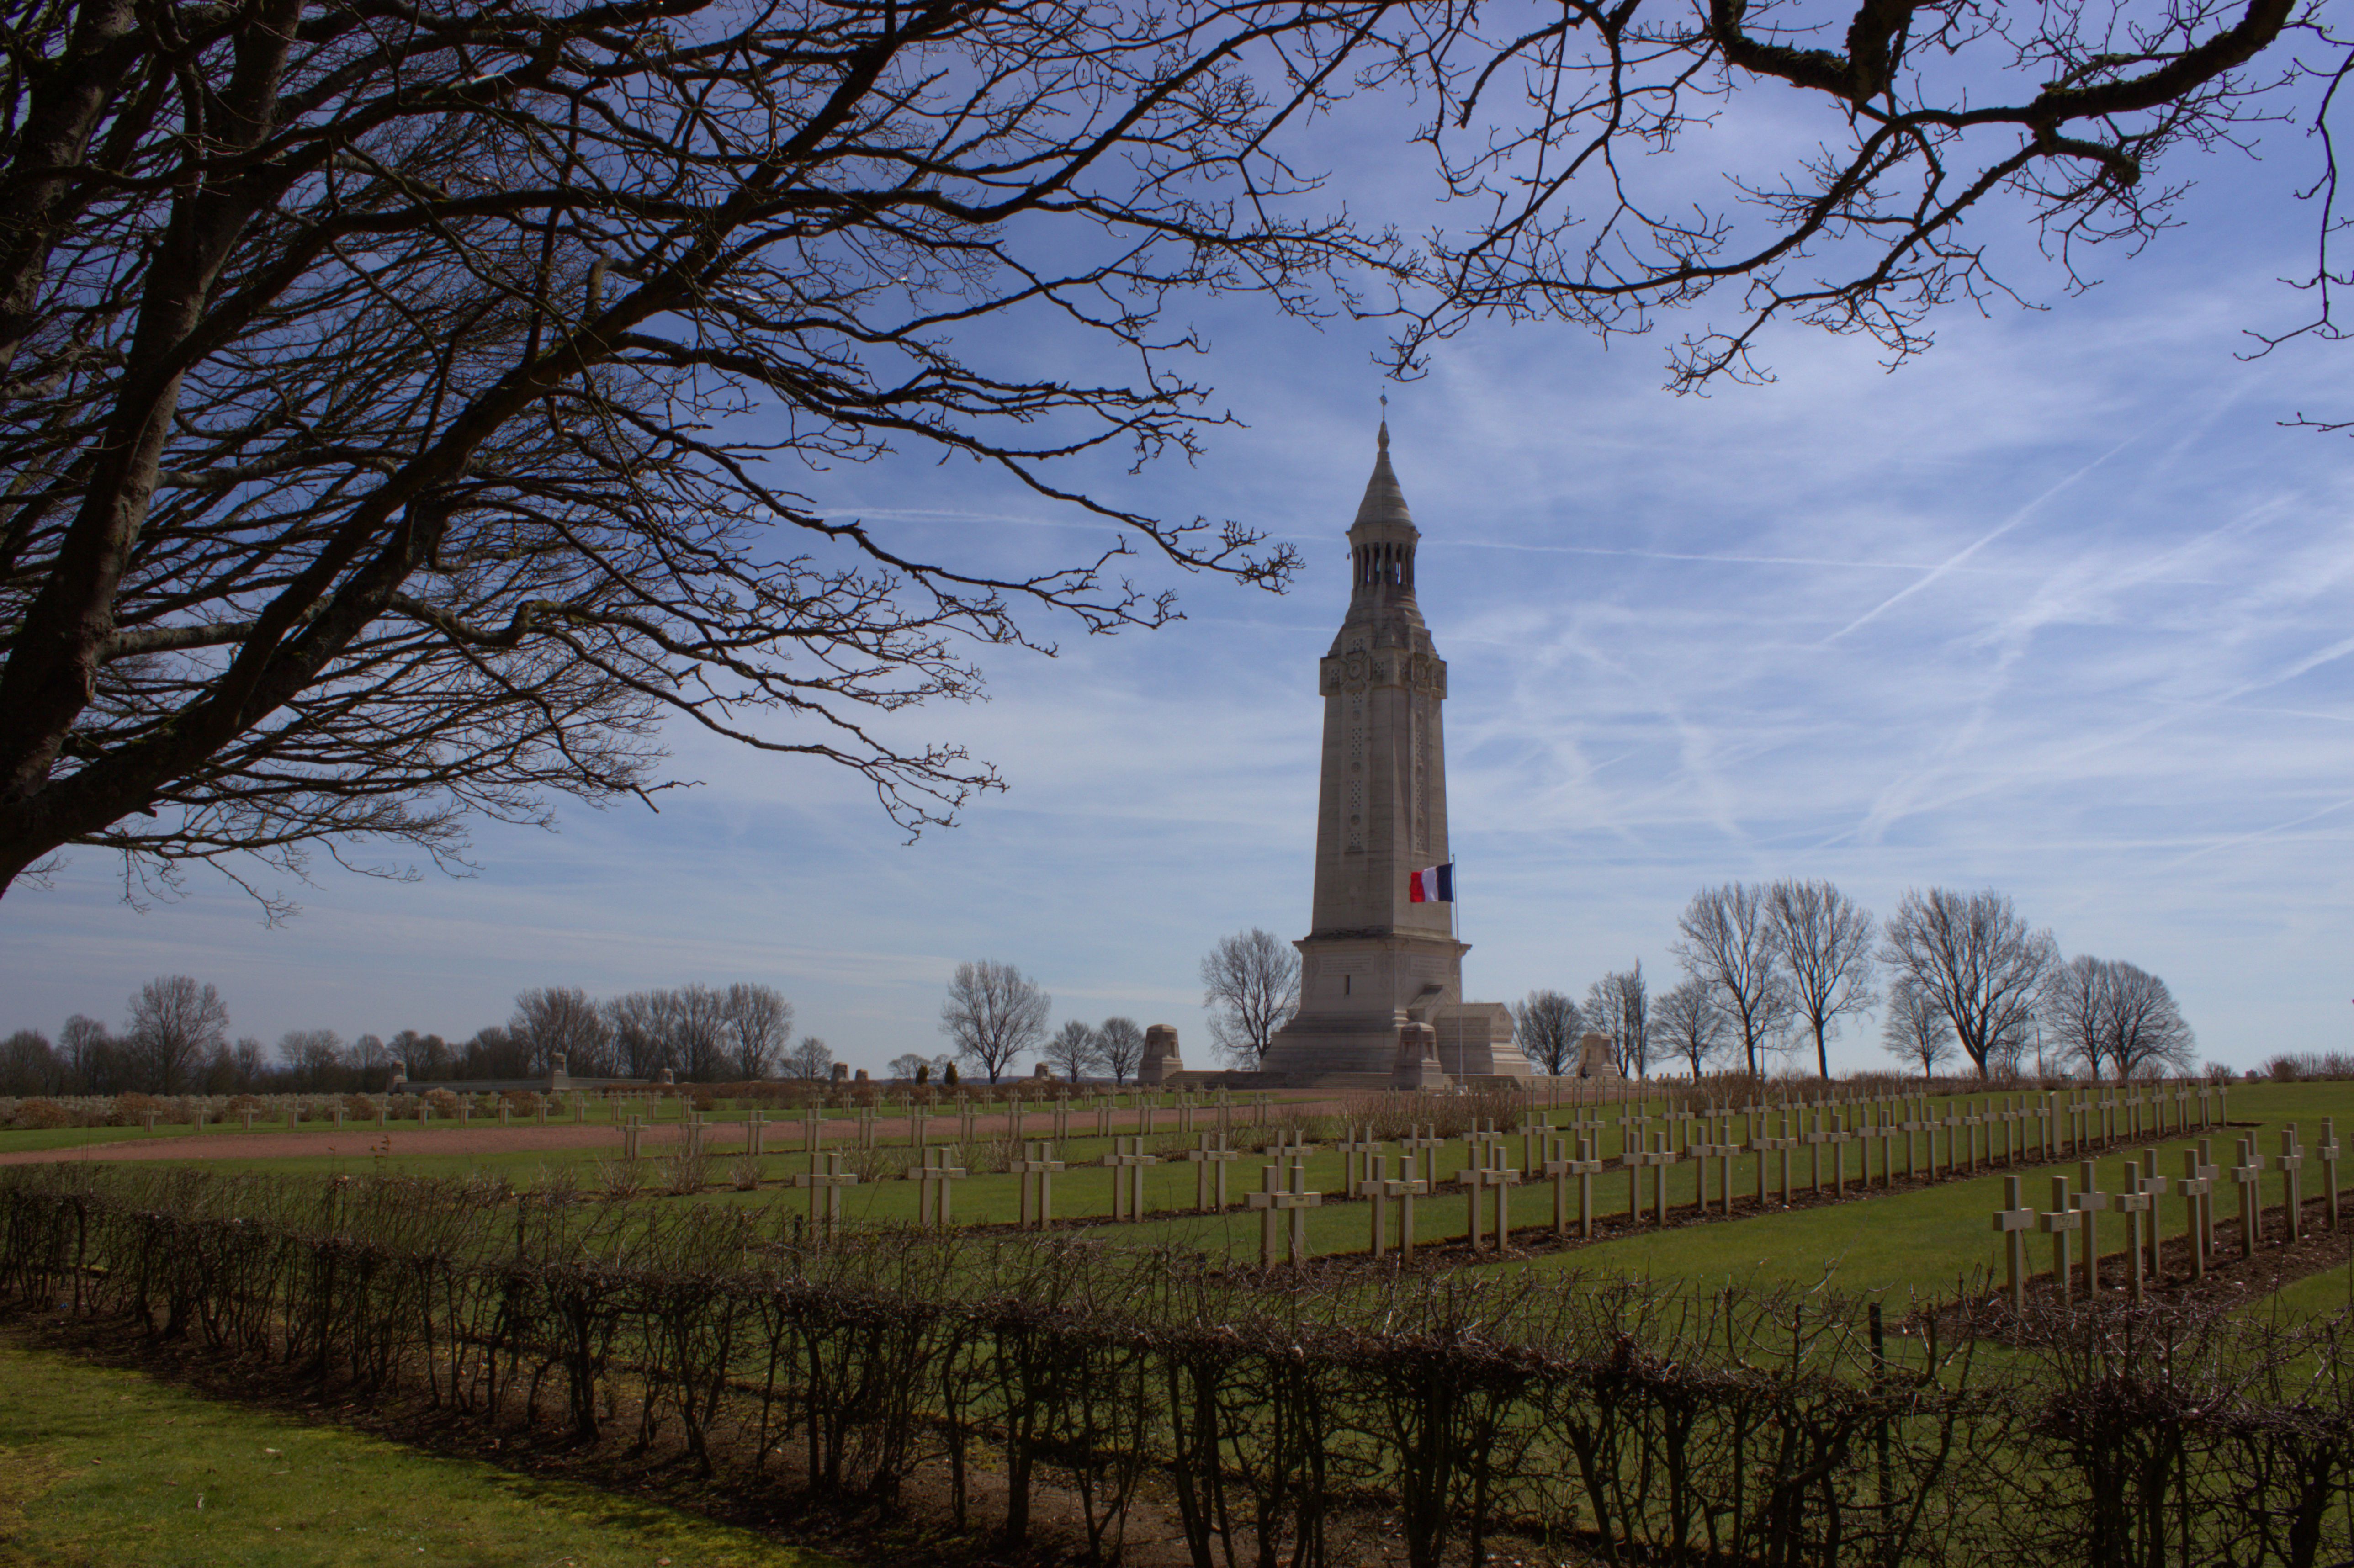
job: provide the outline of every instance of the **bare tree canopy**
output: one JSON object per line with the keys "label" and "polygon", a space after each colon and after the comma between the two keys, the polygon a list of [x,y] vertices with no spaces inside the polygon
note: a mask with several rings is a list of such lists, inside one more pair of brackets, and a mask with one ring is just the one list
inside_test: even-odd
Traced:
{"label": "bare tree canopy", "polygon": [[1883,1047],[1925,1078],[1935,1076],[1940,1065],[1950,1058],[1956,1047],[1952,1024],[1937,998],[1904,975],[1891,987],[1883,1017],[1882,1040]]}
{"label": "bare tree canopy", "polygon": [[1014,966],[991,960],[960,963],[952,978],[941,1015],[941,1031],[950,1038],[959,1055],[981,1069],[991,1084],[1013,1066],[1016,1059],[1044,1040],[1052,998]]}
{"label": "bare tree canopy", "polygon": [[2058,959],[2050,933],[2030,928],[2008,895],[1988,889],[1973,895],[1935,888],[1908,891],[1885,927],[1882,959],[1945,1012],[1962,1051],[1981,1076],[2018,1054],[2032,1028],[2044,979]]}
{"label": "bare tree canopy", "polygon": [[[1478,204],[1479,231],[1428,239],[1429,297],[1401,340],[1402,358],[1484,312],[1578,320],[1605,332],[1643,329],[1661,305],[1689,305],[1726,283],[1740,286],[1730,324],[1689,334],[1672,353],[1675,385],[1690,389],[1720,376],[1760,376],[1750,355],[1765,325],[1779,318],[1874,339],[1893,363],[1926,347],[1925,321],[1938,306],[2009,297],[1982,243],[1957,232],[1988,207],[2027,219],[2073,282],[2094,246],[2138,247],[2166,224],[2184,184],[2151,177],[2169,152],[2236,141],[2302,86],[2302,106],[2321,98],[2346,54],[2312,0],[2156,0],[2103,9],[1857,4],[1849,15],[1726,0],[1656,7],[1568,5],[1549,16],[1471,5],[1425,21],[1437,99],[1426,132],[1454,198]],[[1731,112],[1791,134],[1792,154],[1760,171],[1726,171],[1724,201],[1697,204],[1681,142]],[[2313,58],[2299,61],[2289,42],[2301,35]]]}
{"label": "bare tree canopy", "polygon": [[193,1069],[201,1059],[222,1046],[229,1022],[228,1011],[213,985],[181,975],[157,978],[144,983],[131,1000],[127,1031],[129,1054],[147,1090],[170,1095],[187,1089]]}
{"label": "bare tree canopy", "polygon": [[1586,1026],[1606,1035],[1610,1041],[1614,1062],[1623,1075],[1647,1077],[1652,1046],[1652,1022],[1649,996],[1639,959],[1629,971],[1610,971],[1590,987],[1582,1010]]}
{"label": "bare tree canopy", "polygon": [[1097,1029],[1082,1021],[1069,1019],[1049,1042],[1042,1054],[1044,1059],[1066,1081],[1076,1084],[1093,1075],[1102,1064],[1102,1044]]}
{"label": "bare tree canopy", "polygon": [[1687,973],[1711,986],[1744,1053],[1745,1071],[1755,1076],[1761,1071],[1760,1054],[1778,1040],[1791,1015],[1791,997],[1784,978],[1764,890],[1738,882],[1697,893],[1679,918],[1680,938],[1670,946]]}
{"label": "bare tree canopy", "polygon": [[67,1092],[67,1072],[63,1062],[46,1036],[35,1030],[22,1029],[0,1042],[0,1096],[28,1097]]}
{"label": "bare tree canopy", "polygon": [[1728,1021],[1708,981],[1690,976],[1659,997],[1653,1010],[1657,1036],[1664,1053],[1682,1058],[1695,1080],[1702,1076],[1724,1048]]}
{"label": "bare tree canopy", "polygon": [[1785,979],[1794,1016],[1809,1030],[1817,1054],[1819,1075],[1829,1080],[1827,1039],[1842,1015],[1866,1011],[1878,1001],[1872,987],[1875,926],[1872,916],[1829,882],[1784,879],[1770,885],[1766,900],[1769,934]]}
{"label": "bare tree canopy", "polygon": [[1103,1021],[1096,1034],[1102,1070],[1109,1074],[1117,1084],[1123,1084],[1135,1075],[1141,1064],[1146,1039],[1144,1031],[1133,1019],[1116,1014]]}
{"label": "bare tree canopy", "polygon": [[774,1075],[779,1054],[790,1037],[794,1016],[793,1006],[776,989],[763,984],[740,982],[730,985],[726,994],[723,1012],[735,1077],[749,1083]]}
{"label": "bare tree canopy", "polygon": [[786,1076],[803,1081],[824,1081],[830,1076],[833,1064],[832,1053],[822,1039],[814,1035],[807,1035],[785,1054],[782,1064]]}
{"label": "bare tree canopy", "polygon": [[2061,1048],[2064,1059],[2083,1064],[2094,1078],[2101,1077],[2105,1065],[2120,1081],[2157,1070],[2188,1071],[2195,1062],[2195,1038],[2162,980],[2129,963],[2081,955],[2053,967],[2044,982],[2040,1001],[2043,1023]]}
{"label": "bare tree canopy", "polygon": [[1300,1000],[1300,959],[1296,948],[1264,928],[1256,928],[1222,938],[1203,959],[1200,971],[1213,1043],[1231,1064],[1248,1070],[1259,1066],[1274,1035],[1298,1011]]}
{"label": "bare tree canopy", "polygon": [[624,1077],[651,1078],[665,1068],[682,1081],[719,1081],[736,1075],[739,1043],[731,1020],[729,994],[705,985],[695,985],[631,993],[609,1001],[604,1007],[615,1065]]}
{"label": "bare tree canopy", "polygon": [[507,1026],[510,1033],[528,1041],[531,1063],[536,1071],[551,1071],[556,1057],[564,1057],[567,1074],[586,1077],[615,1076],[612,1056],[612,1026],[604,1010],[579,988],[545,987],[520,991]]}
{"label": "bare tree canopy", "polygon": [[346,1048],[339,1034],[331,1028],[289,1031],[278,1041],[277,1051],[296,1084],[313,1089],[331,1087],[346,1058]]}
{"label": "bare tree canopy", "polygon": [[1553,1077],[1574,1071],[1577,1061],[1576,1043],[1586,1028],[1585,1019],[1575,1002],[1560,991],[1546,989],[1532,991],[1511,1008],[1519,1045],[1526,1058]]}
{"label": "bare tree canopy", "polygon": [[[1280,310],[1389,317],[1398,374],[1482,313],[1633,332],[1731,283],[1740,300],[1676,354],[1679,384],[1747,374],[1757,332],[1786,317],[1913,354],[1935,307],[2004,291],[1956,226],[1999,200],[2073,270],[2086,246],[2148,237],[2181,186],[2151,172],[2175,148],[2217,144],[2338,58],[2310,0],[2127,0],[2117,13],[1859,5],[1846,25],[1728,0],[1524,12],[1474,4],[1014,4],[826,0],[780,10],[686,0],[182,7],[168,24],[116,0],[60,0],[15,17],[0,86],[0,891],[72,844],[121,852],[134,881],[249,855],[298,872],[308,846],[374,840],[453,858],[470,816],[544,822],[551,791],[606,801],[669,787],[659,729],[678,725],[858,770],[909,831],[946,821],[997,776],[950,742],[899,742],[868,717],[979,690],[960,646],[1028,643],[1043,623],[1099,630],[1161,622],[1172,605],[1116,568],[1126,552],[1279,588],[1297,556],[1240,525],[1160,522],[1060,488],[1057,460],[1195,450],[1207,403],[1168,361],[1195,341],[1168,309],[1183,293],[1257,291]],[[879,523],[822,516],[791,487],[793,465],[865,461],[897,449],[972,460],[1097,518],[1105,541],[1033,569],[919,556]],[[1355,225],[1288,140],[1342,97],[1386,92],[1399,144],[1420,143],[1453,198],[1420,243]],[[1781,168],[1744,161],[1722,207],[1694,207],[1710,150],[1682,145],[1735,94],[1797,127]],[[1107,376],[1035,370],[1027,322],[1059,321],[1100,346]],[[2307,69],[2285,53],[2293,29],[2325,60]]]}

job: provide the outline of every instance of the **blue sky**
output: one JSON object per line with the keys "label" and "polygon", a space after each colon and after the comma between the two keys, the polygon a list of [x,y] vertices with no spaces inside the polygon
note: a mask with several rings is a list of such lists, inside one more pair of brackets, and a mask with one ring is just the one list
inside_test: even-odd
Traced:
{"label": "blue sky", "polygon": [[[2316,345],[2245,364],[2246,332],[2293,321],[2310,215],[2288,201],[2306,150],[2285,131],[2262,160],[2195,160],[2185,226],[2073,298],[2015,235],[1988,231],[2042,311],[1947,315],[1928,357],[1888,374],[1867,344],[1785,333],[1770,344],[1776,383],[1678,399],[1659,390],[1666,337],[1601,344],[1565,328],[1485,327],[1441,347],[1428,378],[1391,392],[1394,464],[1423,533],[1420,599],[1451,673],[1447,749],[1469,993],[1483,1001],[1586,983],[1635,959],[1666,983],[1676,913],[1698,886],[1734,878],[1826,876],[1883,913],[1908,885],[1998,886],[2072,952],[2130,959],[2168,980],[2211,1059],[2249,1066],[2272,1052],[2349,1046],[2349,835],[2354,835],[2354,453],[2344,439],[2279,428],[2299,411],[2354,416],[2341,359]],[[76,1010],[115,1020],[142,979],[184,970],[219,985],[239,1032],[433,1030],[455,1037],[505,1018],[517,989],[767,980],[796,1001],[800,1023],[858,1065],[939,1047],[938,1002],[955,962],[985,956],[1021,964],[1055,996],[1055,1016],[1176,1023],[1193,1060],[1207,1054],[1195,967],[1218,935],[1257,925],[1296,938],[1308,919],[1320,655],[1347,594],[1341,538],[1373,455],[1376,329],[1281,321],[1247,301],[1210,301],[1193,312],[1210,344],[1197,373],[1244,426],[1213,432],[1203,461],[1089,475],[1112,500],[1170,515],[1234,516],[1299,542],[1309,567],[1288,598],[1186,579],[1182,621],[1160,632],[1091,640],[1066,628],[1058,658],[982,650],[991,700],[913,715],[907,732],[967,743],[1013,786],[909,847],[854,779],[675,736],[680,768],[702,787],[665,797],[661,813],[562,806],[560,832],[481,831],[476,877],[387,885],[323,866],[291,924],[270,930],[237,890],[198,874],[184,902],[132,909],[104,856],[80,853],[49,892],[19,887],[0,903],[0,1028],[55,1028]],[[1037,560],[1092,548],[1104,530],[975,471],[913,458],[801,477],[826,511],[887,521],[915,543]],[[1834,1065],[1880,1064],[1876,1018],[1844,1031]],[[1044,363],[1076,348],[1047,338],[1018,348]]]}

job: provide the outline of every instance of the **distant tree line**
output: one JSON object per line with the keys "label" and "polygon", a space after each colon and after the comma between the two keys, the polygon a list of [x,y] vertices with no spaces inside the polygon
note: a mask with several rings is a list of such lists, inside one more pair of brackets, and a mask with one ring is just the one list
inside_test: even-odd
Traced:
{"label": "distant tree line", "polygon": [[2033,1068],[2117,1078],[2195,1066],[2196,1039],[2162,979],[2130,963],[2083,955],[2064,959],[2051,931],[2031,927],[2005,893],[1910,889],[1884,925],[1829,881],[1786,879],[1760,885],[1732,882],[1697,893],[1678,919],[1679,983],[1654,998],[1638,963],[1593,983],[1581,1004],[1557,990],[1532,990],[1513,1010],[1521,1047],[1539,1071],[1557,1075],[1576,1070],[1578,1040],[1589,1031],[1605,1036],[1620,1072],[1645,1076],[1657,1065],[1694,1075],[1726,1065],[1757,1075],[1773,1060],[1804,1052],[1819,1075],[1829,1077],[1828,1045],[1844,1021],[1882,1007],[1882,1044],[1910,1069],[1929,1076],[1956,1065],[1981,1077]]}
{"label": "distant tree line", "polygon": [[497,1080],[545,1075],[560,1055],[574,1077],[651,1078],[668,1068],[680,1082],[743,1081],[787,1075],[822,1077],[831,1070],[832,1053],[814,1036],[791,1045],[792,1005],[774,987],[755,983],[642,991],[599,1001],[578,988],[540,988],[521,991],[507,1023],[485,1027],[461,1043],[411,1029],[347,1042],[332,1028],[290,1030],[270,1048],[250,1035],[231,1040],[229,1011],[213,985],[185,975],[156,977],[131,996],[122,1032],[82,1013],[69,1018],[55,1043],[38,1030],[21,1029],[0,1043],[0,1096],[381,1091],[398,1069],[415,1083]]}

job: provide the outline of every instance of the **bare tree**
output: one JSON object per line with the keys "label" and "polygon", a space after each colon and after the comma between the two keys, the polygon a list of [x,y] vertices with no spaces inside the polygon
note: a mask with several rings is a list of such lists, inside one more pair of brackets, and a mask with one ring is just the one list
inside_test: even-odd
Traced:
{"label": "bare tree", "polygon": [[1069,1019],[1049,1042],[1042,1054],[1066,1081],[1075,1084],[1094,1074],[1102,1064],[1102,1045],[1097,1031],[1082,1021]]}
{"label": "bare tree", "polygon": [[952,977],[941,1016],[941,1030],[950,1038],[959,1054],[982,1070],[991,1083],[1043,1039],[1052,999],[1013,965],[989,960],[960,963]]}
{"label": "bare tree", "polygon": [[[1450,196],[1479,204],[1478,232],[1431,236],[1427,268],[1440,279],[1395,350],[1402,359],[1484,312],[1564,317],[1606,332],[1646,329],[1659,307],[1689,303],[1737,282],[1725,325],[1689,334],[1671,353],[1676,387],[1764,374],[1749,358],[1759,334],[1777,319],[1872,338],[1893,363],[1927,347],[1925,320],[1942,304],[2009,297],[2011,287],[1989,270],[1989,248],[1956,232],[2005,209],[2033,225],[2073,285],[2101,242],[2137,249],[2166,224],[2183,185],[2150,177],[2168,153],[2243,138],[2247,122],[2284,111],[2272,96],[2299,93],[2305,109],[2347,60],[2344,39],[2326,33],[2317,70],[2286,56],[2322,10],[2285,0],[2167,4],[2098,14],[2074,7],[1970,12],[1861,4],[1807,15],[1717,1],[1679,8],[1567,8],[1544,16],[1475,5],[1448,9],[1449,26],[1415,13],[1431,38],[1426,65],[1437,98],[1425,122]],[[1695,201],[1686,132],[1712,126],[1729,96],[1745,100],[1741,111],[1796,126],[1795,152],[1765,173],[1727,171],[1722,204]]]}
{"label": "bare tree", "polygon": [[1274,1034],[1298,1012],[1300,1000],[1300,961],[1297,950],[1274,934],[1256,927],[1249,931],[1221,938],[1202,961],[1200,971],[1213,1043],[1229,1062],[1246,1069],[1257,1067],[1263,1060]]}
{"label": "bare tree", "polygon": [[2055,963],[2044,978],[2038,996],[2039,1017],[2063,1062],[2079,1063],[2096,1079],[2100,1075],[2105,1052],[2105,1029],[2110,1004],[2111,979],[2107,965],[2093,956],[2080,954],[2063,963]]}
{"label": "bare tree", "polygon": [[422,1082],[444,1079],[450,1076],[453,1064],[452,1054],[446,1042],[437,1034],[402,1029],[387,1044],[387,1051],[403,1065],[406,1075],[410,1081]]}
{"label": "bare tree", "polygon": [[1113,1077],[1115,1084],[1123,1084],[1135,1075],[1141,1064],[1146,1039],[1145,1033],[1133,1019],[1116,1014],[1103,1021],[1097,1033],[1097,1044],[1103,1070]]}
{"label": "bare tree", "polygon": [[472,1081],[512,1080],[530,1075],[532,1069],[530,1043],[501,1025],[490,1025],[477,1031],[458,1051],[457,1078]]}
{"label": "bare tree", "polygon": [[905,1053],[895,1057],[887,1064],[886,1070],[894,1079],[910,1083],[928,1080],[935,1066],[933,1059],[921,1054]]}
{"label": "bare tree", "polygon": [[677,1077],[684,1081],[711,1082],[726,1076],[730,1065],[733,1036],[726,993],[706,985],[690,984],[677,989],[673,994],[670,1022],[673,1033],[671,1058]]}
{"label": "bare tree", "polygon": [[[670,717],[750,746],[854,768],[908,829],[942,821],[996,777],[951,744],[902,746],[867,716],[979,689],[953,642],[1024,643],[1023,609],[1094,631],[1162,622],[1172,606],[1104,565],[1140,546],[1177,565],[1280,587],[1296,556],[1236,525],[1170,524],[1070,494],[1041,470],[1102,447],[1193,450],[1203,394],[1161,364],[1188,335],[1161,322],[1162,295],[1202,288],[1255,291],[1304,311],[1321,274],[1403,253],[1337,219],[1273,215],[1307,189],[1265,139],[1335,79],[1276,64],[1285,35],[1313,53],[1370,49],[1368,35],[1303,5],[1141,28],[1112,7],[866,4],[729,11],[706,0],[627,0],[581,10],[432,0],[391,27],[293,3],[155,33],[91,2],[39,8],[12,28],[0,207],[12,214],[0,274],[7,588],[0,621],[0,887],[65,843],[105,844],[143,872],[368,835],[451,856],[468,813],[541,822],[550,789],[603,800],[663,789],[658,731]],[[771,479],[780,463],[863,461],[908,442],[981,461],[1103,521],[1114,543],[1013,575],[917,556],[877,522],[828,519]],[[1141,367],[1126,382],[973,359],[994,317],[1045,310]]]}
{"label": "bare tree", "polygon": [[590,1077],[612,1076],[612,1023],[605,1010],[579,988],[543,987],[518,992],[508,1027],[511,1033],[528,1041],[534,1070],[551,1071],[555,1056],[564,1056],[568,1075]]}
{"label": "bare tree", "polygon": [[327,1029],[288,1031],[277,1044],[278,1054],[297,1086],[319,1090],[332,1086],[345,1064],[345,1044],[336,1032]]}
{"label": "bare tree", "polygon": [[2196,1039],[2163,980],[2126,961],[2114,963],[2112,1022],[2106,1037],[2107,1054],[2120,1081],[2162,1070],[2190,1072],[2196,1061]]}
{"label": "bare tree", "polygon": [[1562,992],[1547,989],[1532,991],[1511,1008],[1517,1035],[1522,1054],[1550,1075],[1560,1076],[1574,1070],[1577,1061],[1576,1042],[1585,1030],[1585,1021],[1577,1004]]}
{"label": "bare tree", "polygon": [[47,1037],[37,1030],[18,1030],[0,1043],[0,1095],[20,1097],[53,1095],[63,1091],[66,1075],[64,1065]]}
{"label": "bare tree", "polygon": [[[2344,46],[2295,0],[2170,1],[2139,25],[2068,5],[1978,16],[1866,3],[1795,43],[1766,7],[1570,8],[1533,25],[1496,7],[1353,1],[1185,7],[1161,25],[1121,6],[821,1],[787,8],[640,0],[564,9],[434,0],[386,16],[295,4],[205,12],[186,26],[85,0],[13,17],[0,131],[0,467],[14,479],[0,504],[0,890],[70,843],[121,851],[134,877],[371,835],[451,857],[470,813],[541,822],[548,791],[613,800],[666,787],[658,734],[667,721],[857,769],[912,831],[998,781],[952,744],[899,746],[865,716],[979,689],[954,641],[1023,643],[1029,616],[1097,630],[1161,622],[1171,606],[1088,554],[1000,577],[985,559],[924,561],[877,522],[827,518],[770,477],[781,464],[869,460],[901,443],[973,460],[1104,520],[1123,549],[1279,587],[1296,556],[1237,525],[1167,524],[1059,489],[1050,463],[1125,445],[1139,458],[1195,450],[1205,395],[1162,362],[1191,337],[1163,315],[1181,291],[1260,291],[1279,310],[1389,314],[1399,374],[1478,315],[1557,316],[1617,334],[1735,283],[1735,321],[1686,339],[1677,384],[1747,374],[1755,334],[1785,317],[1913,354],[1935,307],[2004,291],[1956,226],[2008,201],[2072,270],[2094,242],[2150,235],[2180,186],[2147,175],[2175,148],[2222,143],[2310,73],[2269,64],[2293,27],[2322,52]],[[1352,91],[1394,91],[1396,134],[1428,147],[1461,226],[1417,245],[1314,210],[1291,135]],[[1698,210],[1685,133],[1736,90],[1802,122],[1784,168],[1742,166],[1726,208]],[[1133,371],[1033,373],[1023,323],[1049,313]]]}
{"label": "bare tree", "polygon": [[769,1077],[775,1069],[778,1056],[790,1037],[794,1015],[792,1005],[774,988],[762,984],[740,982],[729,986],[726,1000],[726,1018],[733,1056],[732,1070],[740,1080],[755,1081]]}
{"label": "bare tree", "polygon": [[2045,977],[2057,959],[2050,933],[2034,930],[2019,916],[2009,896],[1989,890],[1967,895],[1950,889],[1908,890],[1885,928],[1882,959],[1945,1011],[1961,1050],[1981,1076],[2025,1047]]}
{"label": "bare tree", "polygon": [[609,1000],[604,1005],[621,1076],[651,1080],[663,1068],[678,1069],[674,1059],[671,1013],[675,1003],[672,991],[653,990],[629,993]]}
{"label": "bare tree", "polygon": [[[229,1021],[228,1011],[213,986],[181,974],[150,980],[131,999],[127,1031],[130,1054],[146,1089],[169,1095],[184,1092],[193,1066],[223,1042]],[[254,1042],[255,1075],[259,1075],[260,1046]]]}
{"label": "bare tree", "polygon": [[833,1063],[832,1054],[824,1042],[815,1035],[807,1035],[785,1055],[782,1063],[786,1077],[806,1081],[823,1081],[829,1077]]}
{"label": "bare tree", "polygon": [[1872,916],[1829,882],[1784,879],[1770,885],[1766,899],[1768,928],[1787,989],[1794,1015],[1811,1033],[1820,1077],[1829,1079],[1826,1042],[1841,1016],[1869,1010],[1878,1000],[1872,987],[1875,926]]}
{"label": "bare tree", "polygon": [[364,1033],[353,1043],[350,1054],[351,1065],[357,1075],[359,1088],[371,1091],[382,1089],[389,1079],[393,1057],[383,1038],[373,1033]]}
{"label": "bare tree", "polygon": [[1724,1049],[1728,1020],[1714,998],[1713,988],[1700,979],[1688,977],[1659,997],[1653,1010],[1659,1042],[1666,1053],[1682,1058],[1696,1081]]}
{"label": "bare tree", "polygon": [[2130,963],[2080,955],[2054,968],[2046,979],[2041,994],[2041,1022],[2058,1041],[2064,1059],[2084,1064],[2096,1079],[2105,1063],[2120,1081],[2158,1069],[2188,1070],[2195,1062],[2195,1039],[2163,980]]}
{"label": "bare tree", "polygon": [[116,1040],[104,1022],[78,1013],[69,1017],[60,1033],[58,1048],[71,1092],[93,1094],[126,1086],[122,1080],[125,1054],[122,1043]]}
{"label": "bare tree", "polygon": [[1582,1010],[1586,1025],[1605,1034],[1611,1042],[1613,1057],[1621,1073],[1630,1076],[1647,1076],[1652,1047],[1652,1022],[1649,992],[1638,959],[1630,970],[1609,972],[1590,987]]}
{"label": "bare tree", "polygon": [[1906,977],[1901,977],[1891,988],[1883,1018],[1882,1041],[1884,1048],[1927,1078],[1935,1076],[1938,1066],[1955,1053],[1955,1038],[1950,1020],[1935,997]]}
{"label": "bare tree", "polygon": [[1671,947],[1687,973],[1710,984],[1739,1042],[1748,1074],[1761,1073],[1760,1054],[1778,1040],[1792,1013],[1792,1000],[1784,977],[1763,890],[1737,882],[1697,893],[1679,919],[1680,938]]}

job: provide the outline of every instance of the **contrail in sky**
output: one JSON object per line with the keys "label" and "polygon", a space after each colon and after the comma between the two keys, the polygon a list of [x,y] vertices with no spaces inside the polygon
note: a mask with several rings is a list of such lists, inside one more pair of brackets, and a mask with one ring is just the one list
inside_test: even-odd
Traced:
{"label": "contrail in sky", "polygon": [[2129,437],[2024,503],[1999,526],[1925,573],[1920,579],[1903,588],[1823,641],[1827,646],[1872,621],[1899,603],[1914,595],[1960,566],[1983,548],[2025,522],[2041,505],[2099,467],[2139,439],[2138,434]]}

